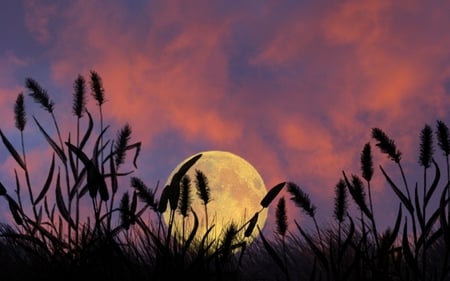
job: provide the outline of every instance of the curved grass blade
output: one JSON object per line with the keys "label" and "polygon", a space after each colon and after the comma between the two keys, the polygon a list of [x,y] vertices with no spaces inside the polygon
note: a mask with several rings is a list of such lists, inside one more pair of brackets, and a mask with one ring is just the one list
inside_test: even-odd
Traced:
{"label": "curved grass blade", "polygon": [[33,203],[35,205],[37,204],[43,199],[47,192],[50,186],[52,180],[55,166],[55,156],[53,153],[51,165],[49,171],[46,181],[40,193]]}
{"label": "curved grass blade", "polygon": [[104,147],[99,148],[101,140],[102,140],[103,136],[109,127],[109,125],[102,130],[102,131],[97,138],[97,139],[94,146],[92,159],[95,161],[96,166],[98,166],[98,157],[103,151],[109,142],[109,140],[102,146]]}
{"label": "curved grass blade", "polygon": [[57,176],[55,192],[56,198],[56,203],[59,211],[64,220],[69,223],[69,224],[72,228],[76,228],[74,223],[67,208],[66,208],[61,190],[60,179],[60,173],[58,172]]}
{"label": "curved grass blade", "polygon": [[447,245],[447,248],[450,248],[450,228],[447,219],[446,214],[447,206],[449,201],[446,197],[450,182],[449,181],[442,192],[442,194],[440,200],[440,208],[439,206],[440,214],[440,224],[443,231],[444,236],[446,245]]}
{"label": "curved grass blade", "polygon": [[[71,201],[74,198],[78,191],[86,176],[87,171],[85,167],[84,166],[80,173],[75,179],[75,182],[70,192],[70,193],[69,197]],[[81,190],[79,193],[79,198],[81,198]]]}
{"label": "curved grass blade", "polygon": [[438,185],[440,178],[440,170],[438,165],[434,159],[433,157],[432,159],[432,163],[434,164],[435,170],[435,176],[433,181],[431,185],[426,194],[424,202],[424,208],[426,208],[430,200]]}
{"label": "curved grass blade", "polygon": [[194,210],[191,208],[192,213],[194,217],[194,224],[192,230],[189,235],[188,238],[184,244],[183,251],[183,253],[186,253],[196,234],[198,229],[199,223],[198,217]]}
{"label": "curved grass blade", "polygon": [[417,216],[419,223],[420,226],[423,233],[425,226],[425,222],[421,209],[419,199],[418,190],[418,186],[416,182],[415,191],[415,204]]}
{"label": "curved grass blade", "polygon": [[14,169],[15,178],[16,188],[16,193],[19,194],[20,194],[21,187],[19,179],[17,172],[17,171],[18,170]]}
{"label": "curved grass blade", "polygon": [[348,216],[350,223],[350,228],[348,232],[347,236],[343,244],[342,243],[341,254],[345,254],[346,251],[348,247],[352,241],[353,236],[355,232],[355,226],[353,220],[349,214]]}
{"label": "curved grass blade", "polygon": [[208,252],[211,247],[213,242],[209,243],[205,248],[205,245],[206,241],[211,231],[214,229],[215,225],[211,225],[207,230],[203,236],[199,246],[198,249],[199,249],[198,251],[197,258],[195,259],[200,260],[198,259],[203,258],[205,253]]}
{"label": "curved grass blade", "polygon": [[49,218],[53,225],[54,219],[55,206],[53,203],[52,210],[50,211],[47,200],[47,197],[44,197],[44,209],[46,213],[48,218]]}
{"label": "curved grass blade", "polygon": [[400,228],[402,216],[402,206],[400,203],[395,225],[394,224],[394,228],[387,242],[390,248],[393,244],[397,238]]}
{"label": "curved grass blade", "polygon": [[132,201],[130,207],[130,213],[134,216],[136,212],[137,208],[137,193],[135,190],[133,193]]}
{"label": "curved grass blade", "polygon": [[162,191],[159,202],[158,207],[158,211],[159,213],[163,213],[167,210],[167,206],[169,199],[169,195],[170,187],[168,184]]}
{"label": "curved grass blade", "polygon": [[[369,219],[373,218],[372,214],[368,207],[366,203],[362,192],[358,192],[354,185],[350,183],[344,171],[343,172],[344,179],[346,183],[346,184],[351,195],[355,202],[361,210]],[[355,179],[355,176],[352,177]]]}
{"label": "curved grass blade", "polygon": [[43,128],[36,118],[33,115],[33,118],[39,129],[44,136],[47,141],[59,157],[63,163],[66,163],[67,159],[65,154],[62,148],[57,145],[55,141],[51,138]]}
{"label": "curved grass blade", "polygon": [[70,151],[74,152],[77,157],[82,161],[85,166],[88,166],[90,162],[90,160],[86,154],[80,149],[75,146],[69,142],[66,142],[66,144],[68,147]]}
{"label": "curved grass blade", "polygon": [[93,162],[94,161],[90,161],[90,163],[87,167],[87,182],[88,186],[90,186],[92,190],[92,192],[91,196],[95,197],[96,192],[98,191],[100,195],[101,200],[106,201],[109,199],[109,195],[106,184],[105,179],[96,166]]}
{"label": "curved grass blade", "polygon": [[126,149],[127,151],[133,149],[135,149],[135,154],[133,160],[133,164],[136,169],[137,167],[137,159],[140,153],[141,147],[141,142],[138,142],[127,146]]}
{"label": "curved grass blade", "polygon": [[[75,146],[66,141],[66,144],[77,156],[84,164],[87,171],[87,186],[89,190],[90,195],[93,199],[95,197],[98,191],[102,200],[106,202],[109,198],[107,187],[104,176],[100,172],[93,160],[90,160],[85,153]],[[105,128],[104,132],[107,129]]]}
{"label": "curved grass blade", "polygon": [[257,211],[254,216],[251,219],[249,223],[249,225],[246,230],[244,234],[245,237],[249,237],[252,233],[257,223],[259,214]]}
{"label": "curved grass blade", "polygon": [[271,202],[272,202],[282,189],[285,186],[286,182],[281,182],[283,183],[280,183],[270,189],[262,200],[261,200],[260,204],[263,208],[267,208]]}
{"label": "curved grass blade", "polygon": [[85,134],[84,135],[79,145],[79,149],[82,150],[87,142],[91,134],[93,127],[93,120],[91,114],[86,109],[86,114],[87,112],[89,122],[88,123],[88,127]]}
{"label": "curved grass blade", "polygon": [[7,191],[4,185],[0,182],[0,196],[5,196],[7,193]]}
{"label": "curved grass blade", "polygon": [[16,201],[11,198],[10,196],[6,195],[9,207],[10,210],[14,220],[17,225],[21,225],[23,224],[23,220],[20,214],[21,213],[20,208]]}
{"label": "curved grass blade", "polygon": [[274,261],[279,267],[282,271],[282,272],[286,274],[287,277],[288,273],[288,272],[287,268],[280,257],[276,252],[274,249],[266,239],[263,234],[260,228],[258,226],[259,233],[264,246],[266,250]]}
{"label": "curved grass blade", "polygon": [[19,165],[24,170],[26,170],[26,166],[25,163],[16,150],[13,146],[5,136],[1,130],[0,131],[0,136],[2,140],[2,141],[10,153]]}
{"label": "curved grass blade", "polygon": [[390,185],[393,190],[405,206],[412,215],[414,212],[414,208],[411,202],[401,191],[387,174],[380,164],[380,168],[384,176]]}
{"label": "curved grass blade", "polygon": [[[436,209],[435,211],[430,217],[426,223],[425,228],[418,239],[417,243],[417,247],[420,247],[424,241],[429,235],[433,229],[434,224],[436,223],[439,218],[440,214],[440,209]],[[426,244],[431,244],[427,242],[429,240],[428,238]]]}
{"label": "curved grass blade", "polygon": [[180,183],[183,177],[187,172],[197,161],[202,155],[203,154],[199,154],[194,156],[185,162],[173,176],[170,183],[169,192],[168,190],[169,203],[172,210],[174,210],[177,208],[179,196],[180,194]]}
{"label": "curved grass blade", "polygon": [[[71,170],[73,178],[76,179],[78,175],[78,169],[76,164],[74,160],[73,153],[69,148],[68,153],[69,163]],[[70,132],[69,134],[68,141],[66,142],[71,143],[71,141]]]}
{"label": "curved grass blade", "polygon": [[[111,183],[112,193],[114,194],[117,192],[118,188],[118,181],[116,171],[115,161],[114,160],[112,156],[110,159],[110,169]],[[112,150],[113,145],[112,147],[111,145],[111,154],[113,149]]]}
{"label": "curved grass blade", "polygon": [[427,249],[431,246],[437,241],[438,241],[443,234],[443,232],[442,228],[438,228],[434,233],[429,236],[425,244],[425,248],[427,248]]}
{"label": "curved grass blade", "polygon": [[294,220],[295,223],[297,227],[301,234],[304,238],[310,247],[313,251],[315,255],[319,260],[319,261],[328,273],[329,268],[327,259],[320,249],[319,249],[311,239],[304,231],[296,221]]}
{"label": "curved grass blade", "polygon": [[402,245],[403,252],[404,256],[406,262],[416,275],[419,276],[418,280],[421,280],[420,275],[421,277],[421,273],[418,266],[415,258],[411,250],[410,245],[408,240],[407,229],[407,221],[405,221],[403,232]]}

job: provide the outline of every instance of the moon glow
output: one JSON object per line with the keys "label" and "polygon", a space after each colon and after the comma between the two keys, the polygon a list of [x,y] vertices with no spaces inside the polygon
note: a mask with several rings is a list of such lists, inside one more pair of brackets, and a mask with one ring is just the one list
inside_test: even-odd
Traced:
{"label": "moon glow", "polygon": [[[266,194],[266,189],[262,178],[253,166],[242,158],[232,153],[223,151],[207,151],[201,153],[202,155],[188,171],[186,174],[191,180],[191,186],[190,195],[192,208],[198,216],[199,222],[197,237],[206,233],[206,227],[204,207],[203,202],[198,195],[195,183],[196,170],[203,172],[207,179],[210,192],[210,201],[207,206],[208,227],[215,225],[210,234],[214,237],[219,237],[232,222],[239,228],[246,222],[258,211],[258,224],[261,229],[264,225],[267,217],[267,209],[262,209],[260,203],[262,199]],[[181,233],[183,221],[183,217],[179,212],[175,212],[174,223],[175,232]],[[169,177],[167,184],[169,184],[173,176],[186,161],[192,158],[192,155],[180,163],[172,172]],[[193,217],[190,213],[186,220],[188,227],[192,227],[193,221]],[[168,224],[170,217],[169,212],[165,212],[163,215],[165,223]],[[255,236],[255,230],[249,240],[251,241]]]}

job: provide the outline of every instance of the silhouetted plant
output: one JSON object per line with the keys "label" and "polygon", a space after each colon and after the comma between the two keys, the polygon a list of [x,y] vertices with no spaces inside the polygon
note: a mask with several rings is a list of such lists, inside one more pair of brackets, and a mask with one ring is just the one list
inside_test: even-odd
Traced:
{"label": "silhouetted plant", "polygon": [[[26,115],[24,97],[22,93],[18,95],[14,108],[14,115],[17,128],[21,134],[22,157],[11,143],[0,130],[2,141],[19,166],[25,172],[25,182],[29,195],[29,201],[26,205],[31,205],[33,215],[29,216],[22,198],[20,178],[16,171],[16,200],[11,196],[3,185],[2,195],[6,198],[16,224],[23,227],[18,229],[18,234],[7,233],[4,237],[15,239],[22,244],[31,239],[36,242],[31,244],[33,250],[38,250],[56,258],[66,257],[68,262],[72,260],[75,264],[85,251],[103,235],[112,235],[129,224],[131,216],[124,220],[125,224],[112,228],[109,222],[114,214],[113,203],[109,193],[115,194],[117,190],[117,178],[129,173],[120,174],[115,166],[111,164],[108,173],[104,173],[104,162],[98,160],[97,155],[106,150],[105,146],[99,147],[99,138],[103,138],[106,128],[93,144],[94,152],[91,158],[83,152],[92,135],[93,120],[88,112],[89,121],[83,136],[80,136],[79,121],[85,111],[84,80],[83,76],[79,76],[74,84],[74,93],[73,112],[77,119],[77,144],[73,145],[69,136],[67,142],[63,143],[60,128],[55,113],[55,105],[45,90],[33,79],[27,77],[25,85],[30,91],[30,97],[44,108],[51,115],[60,144],[56,143],[34,115],[33,118],[38,128],[53,151],[58,157],[63,168],[61,172],[53,154],[47,177],[38,194],[32,184],[23,140],[26,122]],[[139,151],[140,143],[129,144],[125,142],[115,148],[111,146],[111,151],[107,154],[106,161],[112,162],[113,158],[119,155],[123,162],[125,151],[136,149],[135,161]],[[88,216],[86,221],[80,220],[80,203],[88,191],[92,201],[95,215],[93,220]],[[55,203],[49,203],[49,192],[54,187],[55,197]],[[111,186],[106,185],[106,178],[111,178]],[[80,172],[78,165],[79,160],[84,164]],[[129,210],[133,213],[134,205],[134,199]],[[108,200],[111,204],[109,209],[101,206],[107,206]],[[126,199],[123,199],[122,206],[125,206]],[[127,134],[128,141],[131,134]]]}
{"label": "silhouetted plant", "polygon": [[208,222],[209,222],[208,218],[207,205],[211,199],[210,196],[210,189],[207,178],[206,177],[202,171],[198,170],[196,170],[195,175],[195,185],[197,190],[197,194],[202,201],[202,202],[204,206],[205,218],[205,228],[208,229]]}
{"label": "silhouetted plant", "polygon": [[[375,175],[371,143],[366,142],[360,154],[360,176],[342,171],[343,176],[334,187],[334,207],[330,224],[319,227],[316,215],[317,209],[306,192],[293,182],[282,182],[271,188],[260,202],[261,209],[241,223],[232,222],[217,236],[214,220],[209,221],[207,205],[212,200],[207,176],[201,171],[195,170],[195,184],[197,199],[202,202],[206,228],[205,233],[199,233],[199,210],[192,210],[191,181],[187,173],[203,155],[197,154],[182,164],[157,198],[158,185],[150,189],[139,177],[130,177],[130,191],[125,189],[117,203],[114,199],[120,188],[119,179],[133,173],[124,169],[128,153],[134,151],[133,165],[135,169],[141,143],[131,143],[132,128],[127,123],[117,132],[114,139],[107,138],[109,127],[103,125],[103,106],[106,100],[102,80],[95,71],[91,71],[89,83],[92,96],[99,109],[100,129],[97,135],[93,134],[94,120],[87,109],[86,82],[80,74],[74,82],[72,112],[77,121],[77,129],[74,144],[70,134],[62,134],[56,113],[57,107],[46,91],[33,79],[27,78],[24,85],[30,92],[30,97],[51,115],[56,134],[53,138],[36,117],[32,116],[35,124],[52,151],[47,174],[42,183],[37,183],[29,169],[25,144],[27,120],[24,94],[19,93],[14,104],[14,125],[20,133],[20,152],[0,129],[0,139],[17,165],[14,175],[15,188],[6,187],[0,181],[0,195],[9,208],[15,228],[0,224],[0,261],[4,280],[21,280],[30,279],[29,271],[40,278],[49,279],[69,275],[76,279],[101,278],[111,280],[241,280],[240,276],[260,276],[267,279],[290,280],[295,277],[317,281],[374,280],[449,280],[450,266],[450,175],[449,171],[450,135],[446,123],[437,120],[435,135],[430,125],[425,125],[419,134],[418,163],[423,169],[423,186],[421,190],[419,183],[409,186],[402,164],[402,154],[394,141],[380,128],[372,128],[372,135],[377,147],[399,168],[404,188],[400,188],[383,166],[379,166],[382,175],[398,200],[399,205],[395,221],[386,229],[379,233],[374,214],[372,187]],[[274,240],[268,239],[258,224],[260,212],[270,206],[286,187],[291,200],[278,199],[275,212],[276,235]],[[311,232],[295,219],[293,229],[289,229],[287,206],[290,202],[313,220],[315,230]],[[447,167],[447,180],[441,181],[440,167],[434,156],[434,136],[437,140],[438,148],[442,151]],[[260,235],[250,247],[248,242],[256,227]],[[181,233],[174,219],[176,213],[183,217]],[[91,204],[87,213],[81,213],[81,204]],[[161,216],[167,212],[169,219],[164,225]],[[356,215],[349,206],[350,202],[358,208]],[[408,216],[402,216],[405,208]],[[188,216],[192,224],[186,223]]]}

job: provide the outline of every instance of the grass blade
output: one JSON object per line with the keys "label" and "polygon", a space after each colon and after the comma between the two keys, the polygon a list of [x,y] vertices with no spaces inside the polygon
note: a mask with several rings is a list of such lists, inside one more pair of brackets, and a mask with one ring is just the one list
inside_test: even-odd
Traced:
{"label": "grass blade", "polygon": [[11,198],[10,196],[6,195],[7,200],[8,202],[9,208],[13,217],[13,218],[17,225],[22,225],[23,223],[22,216],[21,218],[20,212],[21,214],[20,208],[16,201]]}
{"label": "grass blade", "polygon": [[414,208],[411,202],[401,191],[387,174],[380,164],[380,168],[384,176],[395,193],[411,214],[414,213]]}
{"label": "grass blade", "polygon": [[258,228],[262,242],[263,242],[264,247],[274,261],[279,267],[282,271],[282,272],[286,274],[286,276],[288,275],[288,271],[285,265],[280,257],[276,252],[274,249],[266,239],[263,234],[259,227]]}
{"label": "grass blade", "polygon": [[26,166],[25,163],[16,150],[13,146],[5,136],[1,130],[0,131],[0,136],[2,140],[2,141],[10,153],[19,165],[24,170],[26,170]]}
{"label": "grass blade", "polygon": [[86,114],[87,112],[89,122],[88,123],[88,128],[87,128],[85,133],[79,145],[79,149],[81,149],[82,150],[84,146],[87,142],[90,137],[93,127],[93,119],[90,113],[86,109]]}
{"label": "grass blade", "polygon": [[56,203],[59,211],[64,220],[69,223],[69,224],[72,228],[76,228],[75,224],[72,219],[68,210],[66,207],[61,190],[60,179],[60,173],[58,172],[57,176],[55,192],[56,198]]}
{"label": "grass blade", "polygon": [[47,192],[50,186],[53,176],[55,165],[55,158],[53,153],[51,165],[49,171],[46,181],[40,193],[33,203],[35,205],[37,204],[43,199]]}
{"label": "grass blade", "polygon": [[348,247],[352,241],[353,236],[355,232],[355,226],[352,218],[348,214],[348,216],[350,223],[350,228],[348,232],[347,236],[342,245],[341,252],[341,254],[345,254],[346,251]]}
{"label": "grass blade", "polygon": [[[353,175],[353,184],[349,181],[344,171],[343,173],[344,179],[346,183],[351,196],[360,209],[369,219],[373,218],[372,214],[367,206],[365,199],[361,181],[357,176]],[[355,184],[359,184],[356,187]]]}
{"label": "grass blade", "polygon": [[0,182],[0,196],[5,196],[7,193],[7,191],[4,185]]}
{"label": "grass blade", "polygon": [[245,237],[249,237],[252,233],[257,223],[259,214],[257,211],[254,216],[251,219],[249,223],[249,225],[246,230],[244,234]]}
{"label": "grass blade", "polygon": [[419,276],[418,280],[421,280],[420,275],[421,277],[421,273],[418,267],[417,262],[411,250],[408,238],[407,231],[407,221],[405,221],[403,232],[402,245],[403,252],[404,256],[406,262],[416,275]]}
{"label": "grass blade", "polygon": [[63,163],[66,163],[67,160],[64,152],[61,147],[59,147],[56,143],[47,133],[43,128],[36,118],[33,115],[33,118],[39,129],[44,136],[47,141],[59,157]]}
{"label": "grass blade", "polygon": [[447,207],[449,200],[446,195],[447,195],[447,190],[448,192],[450,181],[445,187],[442,193],[440,200],[440,208],[439,206],[440,214],[440,224],[443,231],[444,236],[446,245],[447,245],[447,248],[450,248],[450,228],[447,220],[446,213]]}
{"label": "grass blade", "polygon": [[393,244],[397,238],[397,236],[399,232],[401,223],[402,215],[402,207],[400,203],[395,226],[394,224],[394,228],[391,234],[387,244],[389,245],[389,247],[393,245]]}
{"label": "grass blade", "polygon": [[[70,192],[69,199],[72,200],[77,193],[77,189],[78,191],[80,187],[84,180],[86,176],[87,171],[85,167],[83,167],[83,168],[78,176],[75,178],[75,182]],[[80,199],[82,196],[81,190],[78,195]]]}
{"label": "grass blade", "polygon": [[182,179],[187,172],[197,161],[202,155],[203,154],[199,154],[194,156],[185,162],[178,170],[173,176],[170,183],[170,187],[168,192],[169,202],[171,209],[174,210],[177,208],[179,196],[180,194],[180,183]]}
{"label": "grass blade", "polygon": [[434,164],[435,170],[435,176],[433,181],[431,185],[426,194],[424,202],[424,207],[425,209],[428,204],[428,203],[436,189],[436,188],[438,185],[440,178],[440,170],[438,165],[434,159],[432,159],[432,163]]}
{"label": "grass blade", "polygon": [[159,202],[158,207],[158,212],[160,213],[164,213],[167,209],[167,205],[169,200],[169,196],[170,186],[168,185],[166,185],[164,189],[162,191]]}
{"label": "grass blade", "polygon": [[137,167],[137,159],[140,153],[141,147],[141,142],[138,142],[127,146],[126,149],[127,151],[133,149],[135,149],[135,154],[133,160],[133,164],[136,169]]}
{"label": "grass blade", "polygon": [[[116,171],[116,167],[114,159],[111,156],[110,161],[110,169],[111,185],[112,193],[114,194],[117,192],[118,188],[118,179]],[[111,147],[111,154],[112,152],[112,145]]]}
{"label": "grass blade", "polygon": [[183,253],[187,253],[186,252],[193,240],[197,232],[199,224],[198,216],[197,215],[193,209],[191,209],[194,219],[194,224],[192,230],[189,235],[184,245],[183,249]]}
{"label": "grass blade", "polygon": [[304,238],[314,253],[315,255],[319,260],[319,261],[327,272],[328,272],[329,268],[328,265],[328,261],[324,254],[322,252],[315,244],[311,239],[308,234],[307,235],[304,231],[296,221],[294,220],[295,223],[297,227],[301,234]]}
{"label": "grass blade", "polygon": [[416,182],[415,191],[415,204],[417,216],[419,223],[420,226],[423,233],[425,226],[425,222],[421,209],[419,200],[418,189],[417,183]]}

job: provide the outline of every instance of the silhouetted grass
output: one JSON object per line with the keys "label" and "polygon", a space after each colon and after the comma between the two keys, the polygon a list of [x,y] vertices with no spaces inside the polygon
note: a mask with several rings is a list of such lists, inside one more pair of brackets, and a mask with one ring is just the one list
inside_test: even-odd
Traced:
{"label": "silhouetted grass", "polygon": [[[317,216],[320,211],[306,192],[298,184],[288,181],[279,183],[270,189],[260,203],[261,209],[248,220],[230,223],[224,230],[216,229],[214,220],[208,217],[208,206],[211,188],[204,173],[196,170],[195,179],[190,179],[186,174],[203,155],[195,155],[176,171],[170,183],[158,193],[158,185],[150,188],[127,167],[136,169],[141,143],[132,141],[132,127],[126,123],[111,140],[107,137],[110,127],[103,124],[103,107],[106,93],[100,76],[91,70],[89,85],[99,111],[100,123],[99,131],[95,133],[95,123],[87,108],[86,82],[81,74],[74,82],[73,105],[72,111],[77,127],[75,135],[61,133],[57,115],[57,107],[44,88],[31,78],[26,79],[25,87],[30,91],[29,96],[51,115],[56,133],[54,137],[42,125],[37,116],[33,116],[34,123],[51,149],[48,170],[42,182],[38,182],[27,163],[27,150],[24,143],[27,132],[26,97],[20,92],[14,105],[15,124],[20,134],[20,149],[0,130],[1,141],[17,165],[14,170],[13,188],[0,182],[0,195],[12,214],[13,224],[0,224],[0,275],[2,280],[93,280],[321,280],[449,280],[450,262],[450,196],[449,169],[450,139],[447,125],[442,121],[437,121],[435,134],[431,126],[425,125],[419,136],[418,163],[423,169],[422,182],[409,183],[402,165],[402,154],[395,142],[381,128],[372,128],[372,135],[376,147],[392,161],[401,173],[400,184],[379,164],[379,174],[389,186],[398,200],[397,216],[387,229],[381,232],[375,216],[371,191],[375,173],[371,141],[365,143],[360,154],[360,174],[342,172],[342,176],[330,190],[335,192],[332,221],[319,227]],[[259,213],[276,201],[276,230],[272,238],[262,233],[258,225]],[[314,222],[314,230],[307,229],[295,219],[290,226],[287,209],[289,203]],[[443,180],[437,159],[435,159],[434,135],[447,168],[447,178]],[[198,232],[200,212],[205,220],[206,233]],[[192,200],[200,200],[204,207],[201,211],[192,209]],[[174,217],[177,212],[183,216],[181,228],[175,225]],[[123,189],[120,178],[129,177],[129,188]],[[166,225],[161,218],[167,211],[170,219]],[[134,153],[131,165],[126,165],[129,153]],[[349,204],[354,204],[358,212],[351,213]],[[282,194],[284,189],[291,196],[289,201]],[[257,236],[253,243],[249,243],[251,236]]]}

